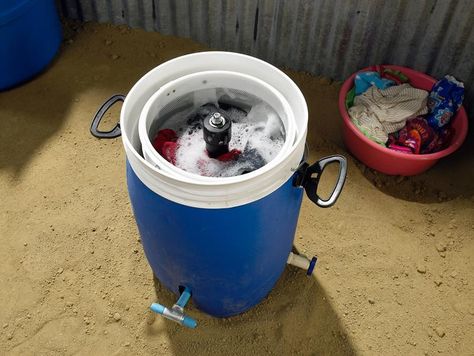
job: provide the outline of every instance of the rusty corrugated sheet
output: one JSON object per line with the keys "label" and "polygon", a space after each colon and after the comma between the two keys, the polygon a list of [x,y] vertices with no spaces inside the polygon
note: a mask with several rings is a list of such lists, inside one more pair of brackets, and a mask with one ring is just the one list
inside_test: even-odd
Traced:
{"label": "rusty corrugated sheet", "polygon": [[[217,49],[237,51],[257,56],[274,64],[342,80],[356,70],[367,65],[383,63],[391,63],[408,66],[436,77],[451,73],[466,83],[468,88],[474,88],[474,0],[419,0],[415,1],[405,0],[217,0],[60,0],[64,16],[85,21],[112,22],[183,37],[188,37]],[[474,114],[474,89],[468,91],[466,103]]]}

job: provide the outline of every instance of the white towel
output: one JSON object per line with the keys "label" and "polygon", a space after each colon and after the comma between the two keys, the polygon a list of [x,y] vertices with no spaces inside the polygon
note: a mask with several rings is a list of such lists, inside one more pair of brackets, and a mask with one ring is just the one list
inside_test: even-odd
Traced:
{"label": "white towel", "polygon": [[379,89],[374,86],[370,87],[367,91],[362,94],[355,97],[353,106],[349,110],[349,115],[356,126],[368,137],[376,142],[383,144],[387,142],[389,134],[396,132],[405,126],[406,120],[428,113],[427,102],[428,91],[414,88],[407,84],[397,85],[384,89]]}

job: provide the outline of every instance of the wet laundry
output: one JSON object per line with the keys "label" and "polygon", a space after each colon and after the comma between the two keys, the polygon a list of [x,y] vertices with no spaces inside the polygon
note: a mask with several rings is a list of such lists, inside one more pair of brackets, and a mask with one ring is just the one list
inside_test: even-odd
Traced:
{"label": "wet laundry", "polygon": [[[244,174],[249,173],[265,165],[266,163],[265,159],[262,156],[255,148],[249,148],[247,145],[242,154],[237,157],[237,163],[240,163],[231,168],[235,171],[231,175],[235,176]],[[222,155],[218,158],[221,159]]]}
{"label": "wet laundry", "polygon": [[[159,128],[151,141],[154,148],[166,160],[177,167],[191,173],[211,177],[230,177],[249,173],[262,167],[272,160],[284,144],[285,134],[283,123],[276,112],[264,102],[256,101],[253,105],[248,107],[248,112],[229,103],[219,102],[215,105],[211,102],[193,109],[187,113],[177,113],[172,119],[168,118],[166,126]],[[204,121],[218,113],[231,121],[231,137],[225,152],[217,156],[208,151]]]}
{"label": "wet laundry", "polygon": [[[176,153],[179,144],[177,135],[175,131],[171,129],[163,129],[158,131],[153,141],[153,146],[161,156],[174,165],[176,164]],[[237,160],[242,151],[237,149],[233,149],[228,152],[224,153],[216,158],[219,162],[229,162],[233,160]]]}
{"label": "wet laundry", "polygon": [[[215,160],[220,162],[227,163],[235,160],[237,164],[227,168],[229,176],[235,176],[245,174],[253,171],[263,166],[267,163],[266,161],[255,148],[251,148],[247,145],[243,152],[235,148],[219,156]],[[170,129],[162,129],[157,133],[153,142],[153,146],[161,156],[174,165],[176,165],[176,153],[180,144],[179,139],[175,131]],[[208,167],[210,160],[199,159],[197,162],[201,175],[205,176],[209,170]]]}
{"label": "wet laundry", "polygon": [[389,134],[396,132],[405,126],[407,120],[428,113],[427,102],[428,92],[424,90],[414,88],[408,84],[401,84],[382,89],[372,86],[364,93],[354,98],[354,104],[348,111],[354,124],[370,139],[380,144],[385,145],[388,140]]}
{"label": "wet laundry", "polygon": [[176,160],[177,141],[178,137],[175,131],[170,129],[163,129],[158,131],[153,140],[152,144],[156,151],[163,157],[168,161],[173,164],[175,164]]}

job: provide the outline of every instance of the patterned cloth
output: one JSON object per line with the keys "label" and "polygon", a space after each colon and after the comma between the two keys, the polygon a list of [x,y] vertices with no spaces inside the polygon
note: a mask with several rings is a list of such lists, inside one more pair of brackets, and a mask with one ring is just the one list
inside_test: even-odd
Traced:
{"label": "patterned cloth", "polygon": [[349,109],[349,114],[354,124],[370,139],[380,144],[384,145],[388,140],[388,135],[397,131],[404,127],[407,120],[428,113],[427,102],[428,92],[423,90],[414,88],[407,84],[402,85],[392,86],[386,89],[379,89],[374,86],[370,87],[365,93],[355,97],[353,106]]}
{"label": "patterned cloth", "polygon": [[428,124],[435,129],[439,130],[447,125],[458,110],[462,104],[464,96],[464,87],[463,83],[458,81],[452,76],[447,75],[435,84],[429,94],[428,105],[430,112],[427,118]]}

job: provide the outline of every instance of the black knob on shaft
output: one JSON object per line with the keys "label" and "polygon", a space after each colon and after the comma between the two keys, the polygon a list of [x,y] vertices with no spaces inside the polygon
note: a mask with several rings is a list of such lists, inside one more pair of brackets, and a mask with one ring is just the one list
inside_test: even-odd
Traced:
{"label": "black knob on shaft", "polygon": [[210,158],[216,158],[225,153],[229,152],[229,144],[231,137],[231,120],[225,116],[221,113],[216,111],[217,112],[211,112],[203,121],[203,127],[204,139],[206,143],[206,148]]}

